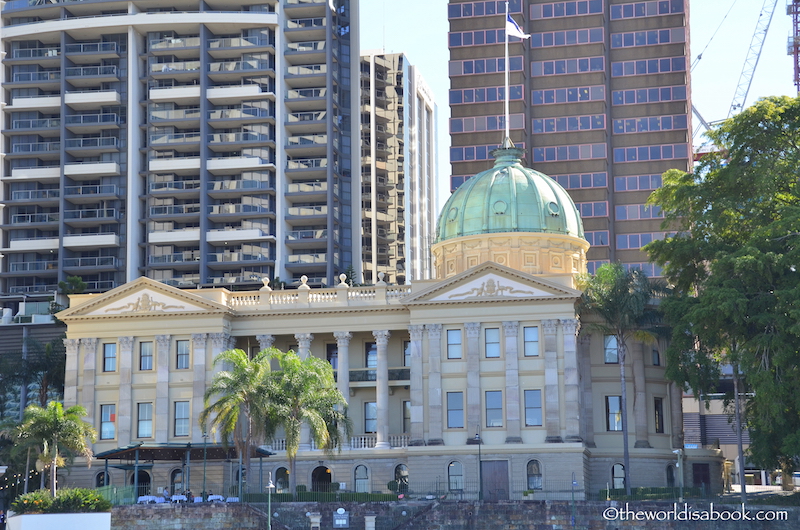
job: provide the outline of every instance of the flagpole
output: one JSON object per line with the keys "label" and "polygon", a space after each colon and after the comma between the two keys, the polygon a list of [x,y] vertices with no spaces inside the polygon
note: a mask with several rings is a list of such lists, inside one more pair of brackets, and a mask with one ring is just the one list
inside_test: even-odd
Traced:
{"label": "flagpole", "polygon": [[[504,103],[505,115],[505,138],[510,139],[510,122],[509,115],[510,117],[509,104],[509,34],[508,29],[506,26],[505,35],[505,99]],[[509,2],[506,0],[505,5],[505,14],[506,14],[504,25],[507,26],[505,22],[508,20],[509,14]]]}

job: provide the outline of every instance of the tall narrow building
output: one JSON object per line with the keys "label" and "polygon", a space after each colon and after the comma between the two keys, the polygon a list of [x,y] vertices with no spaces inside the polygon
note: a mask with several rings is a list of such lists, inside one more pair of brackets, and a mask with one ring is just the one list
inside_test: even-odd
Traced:
{"label": "tall narrow building", "polygon": [[[528,163],[557,180],[568,190],[580,212],[590,245],[588,271],[609,260],[640,267],[652,276],[662,274],[640,249],[648,242],[664,237],[660,210],[644,206],[650,192],[661,185],[661,174],[670,168],[691,169],[688,0],[656,0],[631,3],[624,0],[531,1],[508,0],[510,16],[532,37],[524,42],[512,36],[509,48],[510,88],[510,123],[512,141],[525,150]],[[504,125],[504,53],[505,1],[450,1],[447,9],[450,24],[451,190],[484,166],[491,150],[502,141]]]}
{"label": "tall narrow building", "polygon": [[62,0],[13,0],[2,3],[2,16],[2,163],[0,167],[0,291],[7,299],[51,296],[59,281],[74,274],[83,277],[89,291],[104,291],[143,275],[176,286],[223,285],[236,288],[275,278],[298,285],[303,275],[311,285],[330,284],[349,264],[359,262],[359,221],[352,199],[360,190],[351,173],[358,168],[359,122],[351,113],[358,104],[358,64],[357,1],[344,0],[104,0],[81,2]]}
{"label": "tall narrow building", "polygon": [[361,209],[362,277],[366,283],[375,283],[382,272],[386,282],[402,284],[412,280],[431,279],[430,239],[435,228],[436,107],[430,90],[418,71],[403,54],[388,54],[381,52],[366,52],[361,56]]}

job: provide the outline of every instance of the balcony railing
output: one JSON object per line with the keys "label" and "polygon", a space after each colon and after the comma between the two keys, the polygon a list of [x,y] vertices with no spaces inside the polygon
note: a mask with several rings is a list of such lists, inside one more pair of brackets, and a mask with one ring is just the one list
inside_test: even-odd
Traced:
{"label": "balcony railing", "polygon": [[233,133],[212,133],[207,136],[208,142],[213,143],[228,143],[251,142],[259,141],[264,142],[272,141],[274,139],[269,135],[251,132],[235,132]]}
{"label": "balcony railing", "polygon": [[52,292],[58,289],[58,284],[39,284],[37,285],[13,285],[9,287],[9,293],[31,293]]}
{"label": "balcony railing", "polygon": [[117,185],[88,185],[86,186],[71,186],[65,187],[65,195],[85,195],[106,194],[117,195]]}
{"label": "balcony railing", "polygon": [[161,63],[154,63],[150,65],[150,73],[165,73],[176,72],[197,71],[200,69],[201,65],[200,61],[195,60],[193,61],[184,61]]}
{"label": "balcony railing", "polygon": [[42,119],[21,119],[12,121],[12,129],[27,129],[50,128],[56,128],[60,127],[61,122],[60,118],[46,118]]}
{"label": "balcony railing", "polygon": [[199,131],[191,131],[193,132],[175,133],[166,133],[150,135],[150,145],[161,145],[175,143],[193,143],[201,141],[201,135]]}
{"label": "balcony railing", "polygon": [[200,180],[183,180],[179,181],[157,182],[150,182],[149,188],[151,192],[166,191],[177,191],[194,190],[200,188]]}
{"label": "balcony railing", "polygon": [[212,49],[217,48],[260,47],[272,45],[273,43],[269,39],[262,37],[235,37],[233,38],[217,38],[208,40],[208,48]]}
{"label": "balcony railing", "polygon": [[104,76],[108,76],[117,77],[117,66],[113,65],[105,65],[101,66],[66,67],[65,74],[68,77],[81,77]]}
{"label": "balcony railing", "polygon": [[118,258],[111,256],[101,256],[99,257],[92,257],[70,258],[64,259],[64,267],[76,268],[81,267],[118,267]]}
{"label": "balcony railing", "polygon": [[287,115],[287,123],[293,123],[309,121],[322,121],[326,120],[327,116],[327,111],[312,111],[314,112],[309,112],[291,113]]}
{"label": "balcony railing", "polygon": [[301,230],[291,231],[287,232],[287,240],[291,240],[293,241],[297,240],[320,239],[326,239],[328,232],[326,229],[322,229],[318,230]]}
{"label": "balcony railing", "polygon": [[201,258],[201,253],[198,251],[190,251],[186,252],[176,253],[161,255],[153,255],[149,256],[149,262],[151,265],[166,264],[177,264],[184,263],[199,262]]}
{"label": "balcony railing", "polygon": [[200,213],[201,209],[200,204],[183,204],[177,205],[156,206],[150,207],[150,215],[169,215],[192,214]]}
{"label": "balcony railing", "polygon": [[150,40],[149,45],[151,50],[178,48],[199,47],[201,41],[199,36],[187,36],[183,37],[156,39]]}
{"label": "balcony railing", "polygon": [[163,120],[198,119],[201,117],[201,112],[199,108],[186,108],[188,109],[164,110],[154,110],[149,113],[150,121]]}
{"label": "balcony railing", "polygon": [[109,124],[117,124],[120,122],[119,115],[115,113],[96,113],[94,114],[82,114],[65,116],[64,121],[66,125],[86,125]]}
{"label": "balcony railing", "polygon": [[290,264],[320,264],[327,263],[327,254],[322,253],[320,254],[301,254],[289,255],[287,258],[287,262]]}
{"label": "balcony railing", "polygon": [[225,262],[243,262],[266,261],[271,261],[275,258],[269,254],[258,254],[238,252],[229,252],[227,253],[211,253],[207,255],[210,262],[224,263]]}
{"label": "balcony railing", "polygon": [[114,288],[118,286],[117,282],[113,280],[101,280],[97,281],[86,281],[86,291],[106,291]]}
{"label": "balcony railing", "polygon": [[207,189],[210,191],[228,191],[262,189],[271,189],[273,186],[270,182],[253,180],[225,180],[223,181],[215,181],[207,183]]}
{"label": "balcony railing", "polygon": [[297,207],[288,207],[288,215],[293,216],[310,216],[327,215],[328,211],[327,205],[323,205],[319,206]]}
{"label": "balcony railing", "polygon": [[59,220],[59,213],[35,213],[31,214],[16,214],[11,216],[11,220],[12,224],[21,224],[44,223],[57,223]]}
{"label": "balcony railing", "polygon": [[55,58],[60,56],[60,47],[44,47],[42,48],[37,48],[15,49],[12,53],[12,58],[17,59],[44,58],[48,57]]}
{"label": "balcony railing", "polygon": [[64,219],[77,220],[102,219],[117,219],[118,215],[117,209],[113,208],[103,208],[99,209],[71,210],[64,211]]}
{"label": "balcony railing", "polygon": [[292,52],[301,52],[320,51],[324,51],[326,45],[325,41],[307,41],[303,42],[291,42],[287,44],[287,51]]}
{"label": "balcony railing", "polygon": [[58,260],[43,260],[41,261],[17,262],[10,263],[10,272],[33,272],[58,269]]}
{"label": "balcony railing", "polygon": [[64,47],[67,54],[89,53],[117,53],[117,42],[96,42],[94,43],[84,43],[68,44]]}
{"label": "balcony railing", "polygon": [[75,138],[65,139],[64,142],[65,148],[69,149],[86,148],[118,148],[118,139],[115,137],[90,137],[88,138]]}
{"label": "balcony railing", "polygon": [[326,25],[326,20],[322,16],[317,18],[311,18],[287,20],[287,29],[305,29],[324,28]]}
{"label": "balcony railing", "polygon": [[221,109],[209,111],[209,119],[227,119],[250,118],[261,118],[274,117],[274,112],[272,112],[268,109],[255,107],[241,107],[243,108]]}
{"label": "balcony railing", "polygon": [[291,193],[302,192],[320,192],[327,191],[328,187],[327,182],[315,182],[311,183],[298,183],[288,184],[287,191]]}
{"label": "balcony railing", "polygon": [[209,72],[230,72],[246,70],[268,70],[273,68],[273,62],[268,60],[258,59],[252,59],[248,60],[243,60],[227,61],[213,62],[209,64]]}
{"label": "balcony railing", "polygon": [[327,158],[307,158],[303,159],[289,159],[287,162],[287,169],[306,169],[323,168],[327,167]]}
{"label": "balcony railing", "polygon": [[293,147],[294,146],[327,145],[327,134],[320,134],[318,135],[305,135],[291,136],[287,138],[287,146]]}
{"label": "balcony railing", "polygon": [[57,189],[45,189],[43,190],[25,190],[13,191],[11,195],[12,200],[21,200],[48,199],[58,199],[60,196],[60,191]]}
{"label": "balcony railing", "polygon": [[28,143],[12,144],[12,153],[33,153],[56,152],[60,151],[61,146],[60,142],[38,142],[34,143]]}
{"label": "balcony railing", "polygon": [[328,71],[327,69],[327,65],[323,64],[319,64],[315,65],[303,65],[291,66],[287,67],[286,71],[287,75],[315,75],[324,74]]}
{"label": "balcony railing", "polygon": [[327,93],[327,88],[308,88],[306,89],[298,89],[288,90],[287,93],[286,99],[290,100],[295,99],[322,98],[326,97]]}
{"label": "balcony railing", "polygon": [[12,79],[13,82],[29,82],[52,81],[59,81],[61,78],[61,71],[40,71],[38,72],[18,72],[13,74]]}
{"label": "balcony railing", "polygon": [[208,207],[208,214],[248,214],[256,213],[267,214],[274,213],[272,209],[268,207],[258,205],[246,204],[222,204],[218,205],[213,205]]}

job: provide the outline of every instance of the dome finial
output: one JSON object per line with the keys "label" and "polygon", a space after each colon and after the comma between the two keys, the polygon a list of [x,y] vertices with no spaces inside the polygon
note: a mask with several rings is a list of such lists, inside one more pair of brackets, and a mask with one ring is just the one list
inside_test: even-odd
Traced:
{"label": "dome finial", "polygon": [[515,144],[513,142],[509,137],[505,137],[500,147],[502,149],[508,149],[515,148]]}

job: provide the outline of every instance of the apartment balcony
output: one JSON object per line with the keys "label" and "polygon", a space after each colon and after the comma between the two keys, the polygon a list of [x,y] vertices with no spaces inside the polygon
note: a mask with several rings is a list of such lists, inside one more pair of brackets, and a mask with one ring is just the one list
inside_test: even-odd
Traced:
{"label": "apartment balcony", "polygon": [[163,244],[167,243],[172,244],[180,244],[197,243],[200,239],[200,232],[199,228],[183,228],[185,229],[153,231],[148,234],[148,243],[155,244]]}
{"label": "apartment balcony", "polygon": [[219,253],[211,253],[207,254],[209,268],[216,270],[221,270],[233,268],[239,268],[243,266],[266,265],[274,262],[274,255],[268,252],[260,253],[230,252],[221,252]]}
{"label": "apartment balcony", "polygon": [[226,85],[207,89],[207,98],[215,105],[231,105],[240,104],[243,100],[260,99],[275,99],[274,82],[271,82],[269,86],[253,83],[247,83],[236,85]]}
{"label": "apartment balcony", "polygon": [[97,257],[89,257],[67,258],[63,259],[63,268],[67,271],[89,271],[96,272],[114,270],[118,270],[120,263],[117,257],[109,256],[99,256]]}
{"label": "apartment balcony", "polygon": [[58,90],[60,85],[61,77],[61,72],[58,70],[50,70],[48,71],[26,72],[17,72],[12,74],[10,84],[15,88],[40,88],[44,90]]}
{"label": "apartment balcony", "polygon": [[248,156],[227,156],[212,158],[207,161],[207,168],[211,173],[216,175],[231,174],[241,171],[248,170],[264,170],[275,169],[274,162],[275,161],[254,156]]}
{"label": "apartment balcony", "polygon": [[[60,218],[59,213],[28,213],[24,214],[12,214],[10,220],[12,225],[45,225],[52,224],[54,225],[58,223]],[[12,229],[17,227],[11,226]]]}
{"label": "apartment balcony", "polygon": [[104,130],[118,129],[121,123],[120,116],[115,113],[91,113],[85,114],[68,115],[64,117],[64,122],[67,129],[73,132],[83,134],[92,134],[99,133]]}
{"label": "apartment balcony", "polygon": [[190,132],[172,133],[157,133],[149,135],[149,142],[150,146],[170,146],[174,148],[181,147],[197,149],[202,137],[199,131],[188,131]]}
{"label": "apartment balcony", "polygon": [[226,246],[233,242],[246,242],[251,243],[255,241],[274,241],[274,236],[270,235],[259,229],[255,228],[228,228],[224,229],[212,230],[206,233],[206,241],[211,244],[217,246]]}
{"label": "apartment balcony", "polygon": [[317,17],[324,16],[328,3],[326,0],[286,0],[284,7],[285,14],[295,17]]}
{"label": "apartment balcony", "polygon": [[84,87],[99,86],[103,83],[113,82],[118,80],[118,68],[114,65],[96,65],[90,66],[69,67],[65,68],[65,76],[68,82],[74,87]]}
{"label": "apartment balcony", "polygon": [[208,195],[213,198],[222,198],[247,194],[258,194],[270,191],[274,191],[274,185],[266,181],[245,179],[239,180],[220,180],[207,183]]}
{"label": "apartment balcony", "polygon": [[249,76],[260,73],[265,74],[265,73],[274,74],[274,67],[275,63],[274,58],[269,60],[259,59],[234,60],[213,62],[208,65],[209,76],[215,83],[239,81],[245,75]]}
{"label": "apartment balcony", "polygon": [[99,109],[105,106],[117,106],[121,104],[121,100],[119,92],[114,90],[99,89],[101,90],[68,91],[65,96],[65,102],[71,109],[81,111],[88,110]]}
{"label": "apartment balcony", "polygon": [[117,223],[120,219],[120,212],[114,208],[101,208],[97,209],[81,209],[65,210],[63,213],[63,220],[65,224],[76,227],[85,226],[93,226],[101,224]]}
{"label": "apartment balcony", "polygon": [[285,80],[288,87],[295,88],[303,88],[317,86],[325,83],[325,79],[328,72],[328,68],[326,64],[311,64],[307,65],[287,66],[285,73]]}
{"label": "apartment balcony", "polygon": [[33,260],[35,261],[11,262],[9,265],[9,273],[27,273],[34,272],[39,273],[45,271],[57,272],[58,266],[58,260]]}
{"label": "apartment balcony", "polygon": [[14,96],[11,102],[11,106],[5,108],[6,111],[11,112],[18,111],[39,110],[44,112],[49,111],[59,111],[61,103],[61,95],[46,95],[20,96]]}
{"label": "apartment balcony", "polygon": [[91,42],[89,43],[80,43],[66,44],[64,50],[65,55],[69,58],[72,63],[79,64],[96,63],[104,59],[120,58],[120,51],[116,42]]}
{"label": "apartment balcony", "polygon": [[[354,450],[365,449],[370,449],[374,448],[377,442],[377,435],[371,434],[366,434],[364,435],[358,435],[350,437],[350,448]],[[389,443],[392,448],[403,448],[407,447],[410,440],[410,436],[406,434],[389,434]]]}
{"label": "apartment balcony", "polygon": [[[325,31],[327,24],[324,16],[291,19],[287,19],[285,29],[286,33],[292,40],[303,41],[309,41],[314,39],[321,40],[325,40]],[[287,16],[295,16],[288,14],[287,12]]]}
{"label": "apartment balcony", "polygon": [[321,205],[317,206],[305,206],[287,207],[287,219],[296,218],[297,220],[301,220],[323,222],[327,219],[328,209],[328,205]]}
{"label": "apartment balcony", "polygon": [[183,270],[197,268],[201,259],[202,253],[198,250],[193,251],[187,251],[176,253],[160,255],[150,255],[147,263],[151,266],[168,266],[177,270]]}
{"label": "apartment balcony", "polygon": [[113,280],[99,280],[95,281],[86,281],[86,292],[104,292],[115,288],[119,286],[117,282]]}
{"label": "apartment balcony", "polygon": [[[325,201],[327,198],[328,186],[328,182],[308,182],[306,183],[290,183],[287,187],[287,194],[296,197],[301,197],[303,201]],[[295,198],[293,200],[297,201],[299,199]]]}
{"label": "apartment balcony", "polygon": [[164,152],[156,152],[156,155],[163,155],[149,160],[148,165],[149,171],[163,173],[174,173],[185,172],[189,174],[196,174],[200,169],[200,157],[195,155],[189,156],[174,156],[178,153]]}
{"label": "apartment balcony", "polygon": [[286,44],[285,55],[286,60],[291,63],[323,63],[326,59],[326,42],[323,40],[311,40],[313,41],[295,42],[290,42]]}
{"label": "apartment balcony", "polygon": [[13,238],[9,241],[9,245],[8,249],[12,251],[31,251],[40,252],[46,250],[59,250],[59,241],[58,237],[34,237],[32,238]]}
{"label": "apartment balcony", "polygon": [[198,127],[202,115],[199,107],[182,109],[149,111],[149,122],[163,126],[170,124],[178,124],[185,125],[190,122],[197,122]]}
{"label": "apartment balcony", "polygon": [[323,248],[327,245],[328,231],[327,229],[320,229],[310,230],[294,230],[286,233],[286,245],[291,248],[308,248],[312,247],[317,248]]}
{"label": "apartment balcony", "polygon": [[115,152],[119,150],[119,140],[115,137],[80,137],[76,138],[70,138],[63,140],[65,151],[75,156],[88,157],[93,157],[105,153]]}
{"label": "apartment balcony", "polygon": [[328,88],[300,88],[287,90],[285,102],[287,109],[291,112],[317,110],[325,110],[327,103]]}
{"label": "apartment balcony", "polygon": [[182,52],[191,52],[192,56],[196,57],[201,44],[201,40],[199,36],[182,36],[160,39],[153,39],[149,41],[149,51],[155,55],[164,54],[176,55],[180,56]]}
{"label": "apartment balcony", "polygon": [[324,131],[327,126],[327,110],[317,110],[319,111],[299,112],[293,112],[286,115],[286,119],[284,124],[287,131],[291,134],[314,133]]}
{"label": "apartment balcony", "polygon": [[195,77],[201,68],[201,62],[198,60],[190,60],[186,61],[180,61],[157,63],[151,63],[149,69],[150,74],[154,76],[162,76],[162,74],[167,74],[172,78],[179,80]]}
{"label": "apartment balcony", "polygon": [[109,248],[119,247],[119,236],[114,233],[104,233],[96,232],[94,233],[70,234],[63,236],[63,247],[70,249],[86,249]]}
{"label": "apartment balcony", "polygon": [[11,177],[5,176],[2,180],[11,181],[35,181],[43,183],[52,182],[58,182],[61,178],[61,168],[57,165],[47,165],[49,166],[25,167],[19,167],[11,169]]}
{"label": "apartment balcony", "polygon": [[32,62],[44,67],[55,67],[60,64],[61,48],[57,45],[43,47],[19,49],[12,50],[11,54],[6,58],[7,62],[14,64],[25,62]]}
{"label": "apartment balcony", "polygon": [[318,155],[326,155],[328,144],[328,138],[327,134],[317,134],[315,135],[299,135],[287,137],[286,142],[285,149],[290,156],[296,152],[311,156]]}
{"label": "apartment balcony", "polygon": [[161,283],[175,287],[188,287],[197,286],[200,282],[199,275],[184,275],[162,280],[161,279]]}
{"label": "apartment balcony", "polygon": [[58,204],[58,200],[60,197],[60,189],[36,189],[34,190],[20,190],[11,192],[11,200],[14,202],[25,203],[30,205],[49,206],[54,206]]}
{"label": "apartment balcony", "polygon": [[315,254],[297,254],[286,256],[286,268],[298,273],[313,270],[319,270],[327,265],[328,255],[325,253],[319,253]]}
{"label": "apartment balcony", "polygon": [[270,109],[257,107],[242,106],[238,108],[229,108],[212,110],[208,112],[208,119],[212,122],[211,127],[227,128],[242,125],[249,123],[262,123],[267,122],[274,123],[275,115],[274,109]]}
{"label": "apartment balcony", "polygon": [[189,204],[166,205],[158,206],[151,206],[149,209],[149,215],[152,217],[159,217],[160,220],[165,220],[171,218],[177,219],[179,220],[189,215],[196,216],[201,212],[201,205],[198,203],[193,203]]}
{"label": "apartment balcony", "polygon": [[9,136],[19,134],[36,134],[43,137],[58,136],[60,132],[61,118],[42,118],[40,119],[18,119],[11,121],[11,129],[3,131],[4,135]]}
{"label": "apartment balcony", "polygon": [[228,132],[212,133],[207,136],[207,140],[211,149],[216,152],[224,152],[235,151],[247,146],[274,144],[274,138],[270,135],[245,131],[243,132]]}
{"label": "apartment balcony", "polygon": [[190,180],[176,180],[160,182],[151,182],[149,185],[149,189],[150,193],[157,194],[165,193],[182,197],[186,195],[199,195],[201,184],[200,179],[194,179]]}
{"label": "apartment balcony", "polygon": [[322,157],[318,158],[296,158],[287,160],[286,172],[294,178],[305,177],[322,177],[326,174],[328,165],[328,159]]}
{"label": "apartment balcony", "polygon": [[64,195],[66,200],[73,204],[85,204],[94,203],[103,200],[111,200],[120,198],[119,188],[115,185],[87,185],[85,186],[67,186],[64,190]]}
{"label": "apartment balcony", "polygon": [[39,283],[41,284],[27,285],[12,285],[8,287],[8,292],[12,294],[35,294],[52,293],[58,290],[58,284],[51,284]]}
{"label": "apartment balcony", "polygon": [[215,38],[207,40],[207,50],[212,57],[216,59],[240,57],[242,52],[249,53],[271,51],[274,49],[274,41],[264,37],[233,37],[231,38]]}
{"label": "apartment balcony", "polygon": [[273,218],[275,214],[274,208],[266,206],[250,204],[238,204],[228,203],[224,204],[212,205],[208,207],[208,214],[214,217],[214,222],[231,222],[240,221],[247,218],[260,217],[268,216]]}
{"label": "apartment balcony", "polygon": [[201,93],[200,85],[180,85],[172,87],[164,87],[166,88],[155,87],[149,89],[149,99],[154,102],[174,102],[181,105],[194,104],[198,104],[200,99]]}
{"label": "apartment balcony", "polygon": [[15,158],[36,158],[42,160],[49,160],[51,161],[60,159],[61,147],[61,143],[57,141],[48,141],[44,142],[20,143],[12,143],[11,148],[11,152],[5,156],[10,159]]}
{"label": "apartment balcony", "polygon": [[119,164],[115,162],[97,162],[93,161],[89,162],[69,163],[64,165],[64,175],[76,179],[92,179],[105,176],[118,176],[120,172]]}

